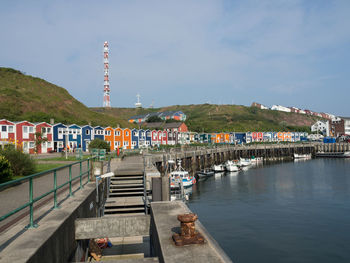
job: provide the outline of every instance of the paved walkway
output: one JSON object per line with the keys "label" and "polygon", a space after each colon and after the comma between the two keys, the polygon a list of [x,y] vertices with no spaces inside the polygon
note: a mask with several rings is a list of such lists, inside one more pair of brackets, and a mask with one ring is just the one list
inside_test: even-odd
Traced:
{"label": "paved walkway", "polygon": [[[0,217],[15,209],[29,202],[29,181],[27,180],[20,184],[0,191]],[[43,175],[37,178],[33,179],[34,198],[37,198],[53,189],[54,185],[53,173],[48,173],[50,174]],[[26,217],[29,223],[29,215],[28,217],[29,208],[25,208],[19,212],[0,222],[0,234],[12,225],[22,219]],[[61,185],[68,181],[69,181],[69,168],[65,168],[57,171],[57,186]],[[40,216],[36,213],[37,209],[48,202],[52,202],[53,207],[53,193],[52,193],[37,202],[34,207],[34,220]],[[68,185],[58,190],[57,202],[59,202],[68,196]],[[80,164],[72,166],[72,178],[77,177],[80,173]],[[72,188],[73,191],[79,189],[80,185],[80,180],[76,179]],[[87,162],[82,163],[82,172],[87,172]],[[83,185],[87,180],[87,174],[83,178]]]}

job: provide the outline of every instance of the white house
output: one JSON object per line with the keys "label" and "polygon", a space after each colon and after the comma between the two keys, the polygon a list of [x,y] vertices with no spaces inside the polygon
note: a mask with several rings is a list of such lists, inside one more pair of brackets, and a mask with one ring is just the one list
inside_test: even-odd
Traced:
{"label": "white house", "polygon": [[271,108],[271,110],[274,110],[286,112],[291,112],[291,109],[290,108],[279,105],[273,105]]}
{"label": "white house", "polygon": [[314,132],[320,133],[324,135],[325,136],[329,136],[330,132],[329,134],[329,121],[318,121],[311,126],[311,131]]}

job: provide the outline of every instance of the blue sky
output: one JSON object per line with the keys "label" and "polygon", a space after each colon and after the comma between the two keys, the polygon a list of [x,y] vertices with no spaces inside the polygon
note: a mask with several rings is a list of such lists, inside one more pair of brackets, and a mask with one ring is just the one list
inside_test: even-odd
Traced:
{"label": "blue sky", "polygon": [[314,0],[300,1],[283,0],[227,1],[213,0],[139,1],[135,0],[121,1],[29,1],[1,0],[0,5],[0,66],[12,67],[49,81],[65,88],[76,98],[88,106],[103,106],[103,42],[107,40],[110,44],[110,73],[111,103],[113,107],[132,107],[136,100],[136,94],[140,92],[142,104],[147,108],[153,101],[156,107],[169,105],[206,103],[250,105],[254,101],[270,106],[274,104],[297,107],[343,115],[350,116],[349,100],[350,52],[350,1]]}

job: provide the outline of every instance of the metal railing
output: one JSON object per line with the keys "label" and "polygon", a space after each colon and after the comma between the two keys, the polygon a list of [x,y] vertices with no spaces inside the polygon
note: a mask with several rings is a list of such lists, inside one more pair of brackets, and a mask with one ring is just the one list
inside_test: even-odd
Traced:
{"label": "metal railing", "polygon": [[[74,181],[79,179],[79,190],[84,188],[84,184],[85,185],[90,182],[90,175],[92,161],[96,158],[93,157],[60,167],[45,171],[34,174],[26,177],[0,184],[0,190],[5,187],[9,187],[14,186],[25,181],[29,181],[29,202],[26,203],[15,209],[0,217],[0,222],[13,215],[28,207],[29,207],[29,225],[25,228],[35,228],[39,225],[34,224],[34,219],[33,215],[34,211],[34,204],[45,197],[53,193],[53,209],[57,209],[59,208],[57,200],[57,191],[67,185],[69,185],[69,193],[68,197],[73,197],[72,184]],[[43,175],[47,175],[49,174],[53,174],[53,189],[35,198],[33,190],[34,184],[33,180]],[[67,168],[68,168],[69,176],[68,181],[65,182],[57,186],[57,171],[61,170]],[[72,167],[75,165],[79,165],[79,175],[72,177]],[[86,162],[87,166],[87,170],[83,173],[83,163]],[[84,175],[87,175],[88,180],[83,184],[82,180]]]}

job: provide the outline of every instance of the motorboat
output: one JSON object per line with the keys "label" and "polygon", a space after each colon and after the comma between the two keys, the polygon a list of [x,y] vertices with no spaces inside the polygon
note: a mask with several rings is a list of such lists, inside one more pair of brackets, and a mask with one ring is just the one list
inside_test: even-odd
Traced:
{"label": "motorboat", "polygon": [[296,159],[311,159],[312,158],[311,153],[309,154],[295,154],[295,152],[293,156],[295,160]]}
{"label": "motorboat", "polygon": [[227,162],[226,160],[225,166],[226,170],[231,172],[238,171],[239,171],[239,167],[232,161],[228,160]]}
{"label": "motorboat", "polygon": [[225,171],[225,165],[221,164],[217,165],[213,165],[212,171],[213,170],[215,172],[221,172]]}
{"label": "motorboat", "polygon": [[202,178],[206,178],[214,175],[214,171],[210,169],[205,169],[196,173],[198,178],[200,179]]}
{"label": "motorboat", "polygon": [[176,170],[171,172],[170,175],[170,187],[173,188],[179,187],[179,180],[181,180],[183,187],[189,187],[196,183],[196,181],[195,177],[189,174],[188,171],[186,171],[182,168],[181,163],[181,161],[179,161]]}
{"label": "motorboat", "polygon": [[250,159],[240,158],[239,162],[239,166],[244,167],[252,165],[251,164],[251,160]]}

